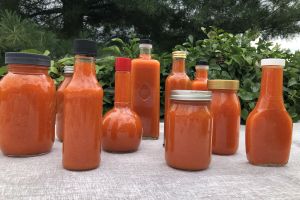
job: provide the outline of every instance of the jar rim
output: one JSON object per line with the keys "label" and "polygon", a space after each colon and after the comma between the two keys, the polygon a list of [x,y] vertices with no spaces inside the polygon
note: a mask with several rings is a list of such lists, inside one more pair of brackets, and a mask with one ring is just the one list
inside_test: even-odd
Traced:
{"label": "jar rim", "polygon": [[191,101],[211,101],[212,95],[211,91],[207,91],[191,90],[172,90],[171,92],[170,99],[173,100]]}
{"label": "jar rim", "polygon": [[239,88],[239,80],[228,80],[216,79],[214,80],[208,80],[207,84],[208,88],[208,89],[213,90],[218,90],[216,89],[223,90],[238,90]]}

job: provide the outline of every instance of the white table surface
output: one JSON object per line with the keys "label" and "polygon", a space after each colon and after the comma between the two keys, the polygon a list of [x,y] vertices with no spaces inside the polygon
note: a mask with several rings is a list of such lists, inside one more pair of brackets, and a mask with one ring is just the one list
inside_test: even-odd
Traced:
{"label": "white table surface", "polygon": [[172,169],[166,165],[164,158],[164,150],[162,146],[162,134],[159,140],[143,140],[138,152],[127,154],[114,154],[103,152],[101,166],[95,170],[83,172],[75,172],[64,170],[62,166],[62,144],[56,140],[51,153],[41,156],[26,158],[11,158],[0,155],[0,200],[13,199],[108,199],[198,199],[202,198],[221,199],[300,199],[300,124],[294,124],[293,141],[289,164],[284,167],[259,167],[248,164],[245,153],[244,138],[244,126],[241,127],[240,147],[236,155],[230,156],[219,156],[213,155],[209,169],[197,172],[189,172]]}

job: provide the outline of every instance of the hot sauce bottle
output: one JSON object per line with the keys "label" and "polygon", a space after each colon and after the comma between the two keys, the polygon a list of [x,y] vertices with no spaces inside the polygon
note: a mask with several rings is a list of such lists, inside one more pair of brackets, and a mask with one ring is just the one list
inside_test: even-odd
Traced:
{"label": "hot sauce bottle", "polygon": [[208,62],[201,60],[199,61],[198,61],[195,67],[196,72],[195,73],[195,78],[192,82],[192,90],[207,90],[208,73],[209,65],[208,67]]}
{"label": "hot sauce bottle", "polygon": [[63,91],[67,86],[70,82],[72,78],[74,70],[74,67],[72,66],[65,66],[64,69],[64,79],[60,86],[59,87],[56,94],[56,98],[57,104],[56,103],[57,108],[56,119],[56,134],[58,139],[62,142],[63,140],[63,119],[64,121],[63,112]]}
{"label": "hot sauce bottle", "polygon": [[130,105],[130,98],[131,100],[130,91],[130,76],[131,60],[128,58],[116,58],[115,67],[115,97],[114,108],[107,113],[106,114],[103,119],[103,127],[102,144],[103,150],[111,152],[132,152],[137,150],[140,144],[142,135],[142,124],[139,117],[136,113],[131,110]]}
{"label": "hot sauce bottle", "polygon": [[142,39],[139,46],[140,48],[140,53],[139,58],[132,60],[131,78],[132,107],[133,111],[137,113],[142,121],[143,131],[143,137],[158,139],[159,135],[160,104],[160,63],[156,60],[152,59],[151,56],[152,45],[150,39]]}
{"label": "hot sauce bottle", "polygon": [[190,90],[191,88],[191,81],[186,73],[185,68],[186,51],[174,51],[172,54],[173,60],[172,69],[171,73],[167,78],[165,82],[165,111],[164,128],[164,132],[166,136],[168,129],[168,120],[167,120],[169,108],[170,108],[170,96],[171,90]]}
{"label": "hot sauce bottle", "polygon": [[285,59],[264,59],[261,61],[262,69],[262,76],[260,96],[254,110],[250,113],[246,122],[246,151],[248,160],[251,164],[258,165],[265,165],[278,166],[285,165],[288,161],[290,152],[292,136],[292,120],[285,108],[283,98],[283,68],[285,64]]}
{"label": "hot sauce bottle", "polygon": [[100,162],[101,129],[102,121],[102,107],[103,91],[96,78],[95,68],[96,44],[94,41],[78,39],[74,43],[75,62],[74,67],[74,74],[71,81],[63,92],[64,120],[63,131],[64,129],[63,148],[63,168],[71,170],[87,170],[97,168]]}

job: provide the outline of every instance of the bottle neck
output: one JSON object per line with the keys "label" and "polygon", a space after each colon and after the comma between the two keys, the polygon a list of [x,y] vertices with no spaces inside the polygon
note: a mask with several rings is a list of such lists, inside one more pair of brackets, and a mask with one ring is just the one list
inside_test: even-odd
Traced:
{"label": "bottle neck", "polygon": [[260,94],[261,96],[272,97],[282,97],[283,93],[283,68],[275,67],[263,67],[262,70],[261,92]]}
{"label": "bottle neck", "polygon": [[261,90],[257,105],[259,107],[257,108],[268,109],[285,109],[284,107],[283,94],[283,69],[282,67],[272,66],[267,66],[269,67],[264,67],[263,66],[262,71]]}
{"label": "bottle neck", "polygon": [[20,74],[39,74],[48,75],[48,67],[33,65],[14,64],[13,64],[9,64],[11,65],[8,65],[8,71],[13,73]]}
{"label": "bottle neck", "polygon": [[140,53],[139,57],[143,59],[151,59],[151,48],[147,48],[144,47],[140,48]]}
{"label": "bottle neck", "polygon": [[206,69],[200,68],[196,68],[195,77],[196,80],[207,80],[208,78],[208,70]]}
{"label": "bottle neck", "polygon": [[130,103],[130,91],[131,93],[130,86],[130,72],[126,71],[119,71],[115,72],[115,101],[114,103],[115,107],[128,107]]}
{"label": "bottle neck", "polygon": [[172,71],[174,73],[186,73],[185,68],[185,59],[181,58],[173,58]]}
{"label": "bottle neck", "polygon": [[82,55],[77,55],[75,56],[74,73],[74,78],[83,77],[94,77],[96,76],[95,67],[95,59],[96,58]]}

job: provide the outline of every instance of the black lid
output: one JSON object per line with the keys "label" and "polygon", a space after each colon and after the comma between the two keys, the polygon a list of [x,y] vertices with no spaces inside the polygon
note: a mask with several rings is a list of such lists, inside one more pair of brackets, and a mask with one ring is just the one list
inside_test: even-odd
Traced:
{"label": "black lid", "polygon": [[208,62],[204,60],[198,60],[196,64],[197,65],[208,65]]}
{"label": "black lid", "polygon": [[5,54],[5,64],[18,64],[33,65],[37,65],[41,66],[48,67],[51,65],[51,61],[49,56],[42,55],[38,54],[25,53],[17,52],[8,52],[6,53]]}
{"label": "black lid", "polygon": [[139,43],[142,44],[152,44],[152,41],[149,39],[140,39]]}
{"label": "black lid", "polygon": [[84,55],[91,56],[96,56],[97,54],[97,43],[95,41],[84,39],[75,39],[74,42],[74,54]]}

